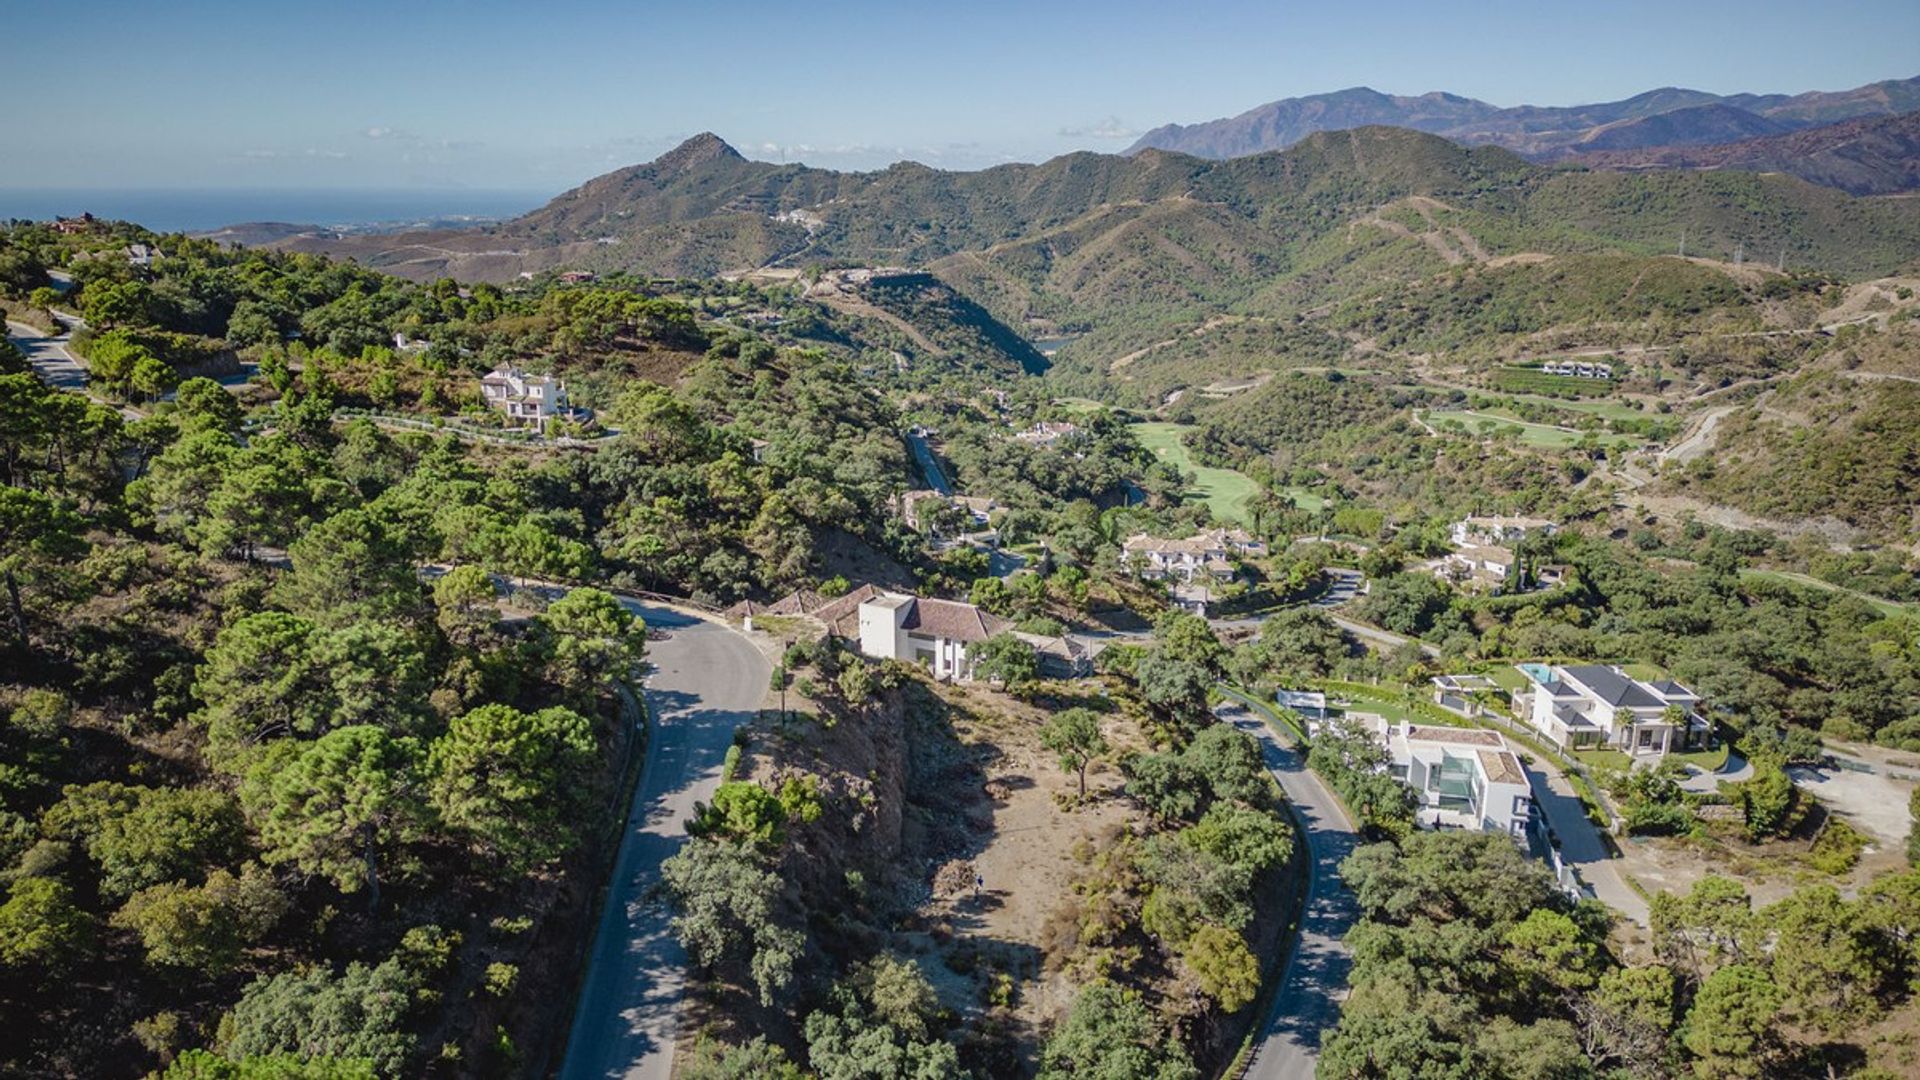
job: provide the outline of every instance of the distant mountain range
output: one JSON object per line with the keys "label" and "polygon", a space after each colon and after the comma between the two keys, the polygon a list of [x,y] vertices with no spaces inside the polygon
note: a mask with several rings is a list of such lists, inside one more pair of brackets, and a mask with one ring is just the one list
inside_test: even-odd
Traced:
{"label": "distant mountain range", "polygon": [[1604,169],[1721,169],[1782,172],[1858,195],[1886,194],[1920,189],[1920,111],[1893,116],[1863,118],[1787,133],[1700,146],[1670,143],[1635,149],[1593,147],[1570,158],[1580,164]]}
{"label": "distant mountain range", "polygon": [[1153,147],[1217,160],[1286,148],[1315,132],[1371,125],[1406,127],[1468,144],[1500,146],[1538,160],[1586,150],[1626,150],[1713,144],[1775,135],[1861,117],[1905,113],[1920,109],[1920,77],[1879,82],[1849,90],[1785,95],[1740,94],[1725,96],[1681,88],[1659,88],[1620,101],[1563,107],[1523,106],[1505,108],[1440,91],[1412,97],[1384,94],[1366,87],[1270,102],[1233,117],[1188,125],[1170,124],[1147,132],[1127,152],[1131,154]]}
{"label": "distant mountain range", "polygon": [[270,246],[343,255],[404,276],[499,280],[561,266],[671,276],[798,272],[810,266],[900,266],[929,270],[1017,329],[1176,319],[1229,308],[1294,312],[1349,295],[1380,276],[1429,275],[1450,265],[1606,251],[1645,255],[1672,252],[1684,231],[1690,255],[1728,258],[1737,246],[1778,252],[1796,267],[1876,276],[1913,264],[1920,251],[1920,200],[1862,200],[1786,177],[1727,173],[1589,171],[1538,165],[1497,147],[1470,147],[1404,128],[1367,127],[1314,134],[1288,150],[1217,161],[1152,149],[1128,157],[1087,153],[972,172],[949,172],[907,162],[876,172],[852,173],[748,160],[715,135],[699,135],[656,160],[599,176],[523,217],[489,228],[362,236],[317,232],[272,236]]}

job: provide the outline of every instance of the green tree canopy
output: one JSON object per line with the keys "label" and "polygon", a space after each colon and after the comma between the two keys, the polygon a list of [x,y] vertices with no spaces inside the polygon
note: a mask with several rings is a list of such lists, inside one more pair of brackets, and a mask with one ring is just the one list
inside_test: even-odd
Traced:
{"label": "green tree canopy", "polygon": [[1100,730],[1100,716],[1090,709],[1075,707],[1055,712],[1042,727],[1039,734],[1042,746],[1058,755],[1061,769],[1077,773],[1080,797],[1084,798],[1086,793],[1086,770],[1092,760],[1107,750],[1107,744]]}
{"label": "green tree canopy", "polygon": [[72,888],[55,878],[27,877],[15,881],[9,889],[7,901],[0,905],[0,967],[26,971],[42,978],[58,974],[90,950],[93,942],[94,920],[75,903]]}
{"label": "green tree canopy", "polygon": [[322,875],[345,893],[368,887],[374,907],[378,905],[381,867],[415,831],[421,815],[414,772],[418,753],[412,740],[394,738],[381,728],[364,725],[334,730],[295,752],[279,769],[270,762],[254,767],[243,788],[243,799],[258,828],[265,861],[271,864],[290,864],[307,873]]}
{"label": "green tree canopy", "polygon": [[446,734],[432,744],[427,765],[430,799],[442,823],[460,831],[519,871],[556,858],[578,842],[577,822],[585,802],[596,746],[590,721],[569,709],[555,707],[528,714],[502,704],[482,706],[452,720]]}
{"label": "green tree canopy", "polygon": [[1045,1044],[1039,1076],[1046,1080],[1197,1080],[1199,1073],[1181,1044],[1160,1029],[1140,995],[1103,979],[1084,986],[1067,1016]]}

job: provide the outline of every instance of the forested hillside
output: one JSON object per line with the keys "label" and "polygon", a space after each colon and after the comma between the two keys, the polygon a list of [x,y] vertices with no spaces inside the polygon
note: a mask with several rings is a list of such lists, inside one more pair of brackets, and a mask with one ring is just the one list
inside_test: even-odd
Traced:
{"label": "forested hillside", "polygon": [[[598,585],[657,588],[718,601],[821,579],[832,556],[892,543],[879,510],[910,481],[888,403],[825,352],[785,349],[695,315],[698,287],[680,301],[624,290],[419,286],[307,256],[239,253],[108,225],[80,237],[16,226],[0,242],[10,309],[31,318],[57,299],[45,268],[73,268],[96,397],[46,388],[8,345],[0,378],[0,568],[6,584],[0,628],[0,864],[0,1024],[15,1034],[4,1069],[24,1075],[135,1076],[170,1061],[177,1077],[302,1067],[308,1076],[498,1075],[535,1065],[554,1051],[576,965],[613,822],[625,819],[628,770],[640,760],[637,684],[648,629]],[[462,423],[485,440],[382,426],[472,400],[478,370],[513,359],[572,371],[618,431],[588,452],[515,444],[474,405]],[[257,380],[235,392],[205,377],[183,377],[172,344],[257,364]],[[116,255],[130,238],[165,245],[165,259],[137,272]]]}

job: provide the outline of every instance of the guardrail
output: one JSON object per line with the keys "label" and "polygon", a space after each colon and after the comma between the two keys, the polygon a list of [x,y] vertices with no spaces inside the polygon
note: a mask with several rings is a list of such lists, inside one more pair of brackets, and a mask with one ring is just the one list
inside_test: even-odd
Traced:
{"label": "guardrail", "polygon": [[348,407],[335,409],[335,417],[367,419],[377,424],[445,434],[498,445],[531,446],[598,446],[608,435],[585,439],[568,436],[551,437],[525,430],[486,428],[443,417],[423,418]]}

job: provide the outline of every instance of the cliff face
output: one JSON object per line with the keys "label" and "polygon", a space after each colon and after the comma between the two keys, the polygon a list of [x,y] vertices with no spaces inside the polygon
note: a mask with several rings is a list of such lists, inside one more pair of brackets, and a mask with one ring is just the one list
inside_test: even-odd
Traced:
{"label": "cliff face", "polygon": [[871,880],[895,865],[903,848],[908,767],[906,694],[898,690],[881,694],[862,711],[836,709],[830,726],[811,720],[796,720],[784,735],[779,728],[757,740],[751,752],[756,764],[751,778],[776,787],[790,777],[811,777],[824,808],[817,821],[796,827],[781,870],[811,907],[832,911],[847,887],[847,871],[856,871]]}

